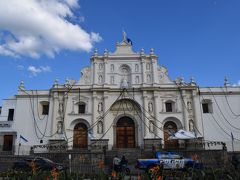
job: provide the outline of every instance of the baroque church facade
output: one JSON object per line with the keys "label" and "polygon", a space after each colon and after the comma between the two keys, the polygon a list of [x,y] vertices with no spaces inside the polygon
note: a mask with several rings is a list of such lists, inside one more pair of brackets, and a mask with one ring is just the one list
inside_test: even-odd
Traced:
{"label": "baroque church facade", "polygon": [[[199,88],[192,78],[187,84],[182,78],[178,78],[174,81],[170,79],[167,68],[158,64],[158,58],[152,48],[149,53],[145,53],[143,49],[137,53],[132,50],[132,45],[124,34],[123,40],[117,44],[115,52],[111,53],[106,50],[101,55],[95,50],[90,60],[90,66],[81,69],[81,77],[79,81],[71,80],[66,80],[65,84],[61,84],[56,80],[50,90],[26,90],[23,81],[19,86],[18,94],[4,101],[0,118],[0,151],[10,151],[16,154],[27,154],[34,146],[34,150],[49,151],[48,146],[66,144],[68,149],[91,149],[104,147],[108,149],[121,148],[147,148],[155,146],[162,149],[188,148],[188,142],[197,142],[197,147],[203,149],[220,148],[225,147],[229,150],[240,150],[239,142],[240,138],[240,88],[230,86],[226,78],[224,87]],[[173,135],[179,130],[184,130],[183,137],[178,139]],[[189,134],[193,134],[195,138],[191,138]]]}

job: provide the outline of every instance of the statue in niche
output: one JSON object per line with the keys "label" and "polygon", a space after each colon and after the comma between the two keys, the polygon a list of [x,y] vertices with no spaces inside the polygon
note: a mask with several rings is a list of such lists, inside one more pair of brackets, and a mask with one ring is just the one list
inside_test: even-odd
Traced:
{"label": "statue in niche", "polygon": [[151,75],[149,73],[147,76],[147,81],[148,83],[151,82]]}
{"label": "statue in niche", "polygon": [[103,67],[103,64],[101,62],[99,65],[99,66],[100,71]]}
{"label": "statue in niche", "polygon": [[113,73],[114,70],[114,66],[115,65],[111,64],[111,68],[110,68]]}
{"label": "statue in niche", "polygon": [[137,63],[135,66],[135,72],[138,72],[139,71],[139,67]]}
{"label": "statue in niche", "polygon": [[140,83],[139,82],[139,76],[136,76],[135,81],[136,84]]}
{"label": "statue in niche", "polygon": [[102,112],[103,110],[103,103],[101,102],[99,103],[98,104],[98,112]]}
{"label": "statue in niche", "polygon": [[147,63],[146,65],[146,69],[149,70],[150,70],[150,63]]}
{"label": "statue in niche", "polygon": [[193,120],[189,120],[189,131],[193,132],[194,130],[194,125]]}
{"label": "statue in niche", "polygon": [[114,84],[114,76],[111,76],[111,84]]}
{"label": "statue in niche", "polygon": [[149,121],[149,132],[152,133],[153,133],[154,129],[154,126],[153,121]]}
{"label": "statue in niche", "polygon": [[188,110],[192,110],[192,105],[191,101],[188,101],[187,104],[187,108]]}
{"label": "statue in niche", "polygon": [[126,79],[123,79],[122,82],[121,86],[123,89],[127,89],[128,87],[128,83]]}
{"label": "statue in niche", "polygon": [[62,134],[63,132],[63,122],[62,121],[58,121],[57,126],[57,132],[58,134]]}
{"label": "statue in niche", "polygon": [[64,106],[63,97],[60,97],[59,99],[59,103],[58,112],[60,116],[63,115],[64,110]]}
{"label": "statue in niche", "polygon": [[99,75],[98,80],[100,84],[104,81],[103,80],[102,75]]}
{"label": "statue in niche", "polygon": [[148,104],[148,110],[149,112],[153,112],[153,104],[154,103],[150,102]]}
{"label": "statue in niche", "polygon": [[97,131],[99,134],[103,133],[103,122],[101,121],[99,121],[97,127]]}

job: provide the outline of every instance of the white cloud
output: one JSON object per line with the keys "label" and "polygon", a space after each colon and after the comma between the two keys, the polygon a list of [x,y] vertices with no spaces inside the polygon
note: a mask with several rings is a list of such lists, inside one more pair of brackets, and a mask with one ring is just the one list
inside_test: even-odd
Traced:
{"label": "white cloud", "polygon": [[238,80],[238,82],[233,84],[232,86],[240,86],[240,80]]}
{"label": "white cloud", "polygon": [[28,70],[31,74],[32,76],[36,76],[40,73],[45,72],[51,72],[51,68],[48,66],[43,67],[45,66],[36,67],[34,66],[30,66],[29,65]]}
{"label": "white cloud", "polygon": [[92,48],[94,42],[98,42],[102,39],[98,33],[91,32],[89,33],[82,29],[79,25],[71,23],[70,19],[76,18],[74,15],[74,8],[79,8],[78,0],[6,0],[0,0],[0,31],[2,31],[0,47],[0,54],[8,56],[13,56],[17,57],[22,56],[28,56],[34,58],[38,58],[43,54],[53,58],[55,54],[64,49],[78,51],[85,51],[89,52]]}

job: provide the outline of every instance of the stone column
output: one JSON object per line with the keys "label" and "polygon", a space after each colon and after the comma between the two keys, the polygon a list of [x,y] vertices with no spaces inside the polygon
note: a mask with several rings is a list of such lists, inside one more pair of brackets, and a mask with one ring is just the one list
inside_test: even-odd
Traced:
{"label": "stone column", "polygon": [[[108,107],[107,106],[107,102],[108,96],[106,92],[104,92],[103,97],[103,115],[106,115],[106,112]],[[103,123],[103,132],[105,132],[105,130],[109,127],[106,127],[106,117],[103,117],[103,121],[102,119]]]}
{"label": "stone column", "polygon": [[145,84],[146,84],[146,73],[145,75],[146,69],[146,64],[144,58],[141,58],[142,72],[142,83]]}
{"label": "stone column", "polygon": [[106,85],[104,84],[109,84],[109,78],[107,76],[107,70],[108,72],[107,64],[107,60],[108,59],[104,58],[104,64],[103,62],[104,66],[104,71],[103,84]]}
{"label": "stone column", "polygon": [[92,120],[91,124],[92,122],[91,126],[93,126],[92,130],[94,138],[95,137],[97,136],[97,124],[93,124],[96,123],[97,106],[98,105],[97,100],[97,96],[96,92],[93,92],[92,101]]}
{"label": "stone column", "polygon": [[[180,90],[180,93],[182,93],[182,97],[181,98],[180,96],[182,103],[181,102],[182,106],[183,118],[183,129],[186,129],[187,116],[188,112],[186,107],[186,103],[184,102],[186,102],[186,98],[185,97],[187,96],[184,95],[185,91],[184,90]],[[179,95],[181,96],[181,94]]]}
{"label": "stone column", "polygon": [[93,83],[95,86],[98,82],[96,81],[98,81],[97,72],[97,63],[94,59],[93,62]]}
{"label": "stone column", "polygon": [[158,96],[156,92],[154,92],[154,114],[156,119],[155,121],[155,125],[158,127],[155,127],[155,131],[156,137],[157,138],[161,137],[162,139],[162,133],[160,129],[162,129],[162,125],[159,118],[159,113],[160,109],[157,107],[159,107],[158,104]]}
{"label": "stone column", "polygon": [[157,84],[158,83],[158,79],[157,64],[157,60],[156,59],[152,59],[152,78],[153,82],[152,80],[153,84]]}
{"label": "stone column", "polygon": [[56,124],[57,125],[58,109],[58,95],[57,93],[59,92],[54,92],[53,95],[52,111],[52,130],[51,134],[55,134],[57,132],[57,128]]}
{"label": "stone column", "polygon": [[144,127],[144,138],[150,137],[149,136],[149,129],[148,131],[149,123],[147,117],[146,119],[147,113],[146,111],[148,110],[147,96],[146,91],[143,91],[143,108],[144,106],[143,115],[143,121],[145,122],[142,122]]}

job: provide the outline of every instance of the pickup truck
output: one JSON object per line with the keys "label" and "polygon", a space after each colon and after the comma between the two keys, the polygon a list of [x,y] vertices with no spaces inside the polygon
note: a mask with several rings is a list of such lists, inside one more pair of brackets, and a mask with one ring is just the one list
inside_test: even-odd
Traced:
{"label": "pickup truck", "polygon": [[187,169],[191,167],[194,168],[201,168],[202,166],[202,164],[197,161],[199,160],[194,160],[191,158],[185,158],[182,156],[176,153],[168,152],[156,152],[155,157],[156,158],[150,159],[138,159],[137,162],[136,168],[147,170],[155,166],[162,165],[160,166],[164,168],[162,169]]}

